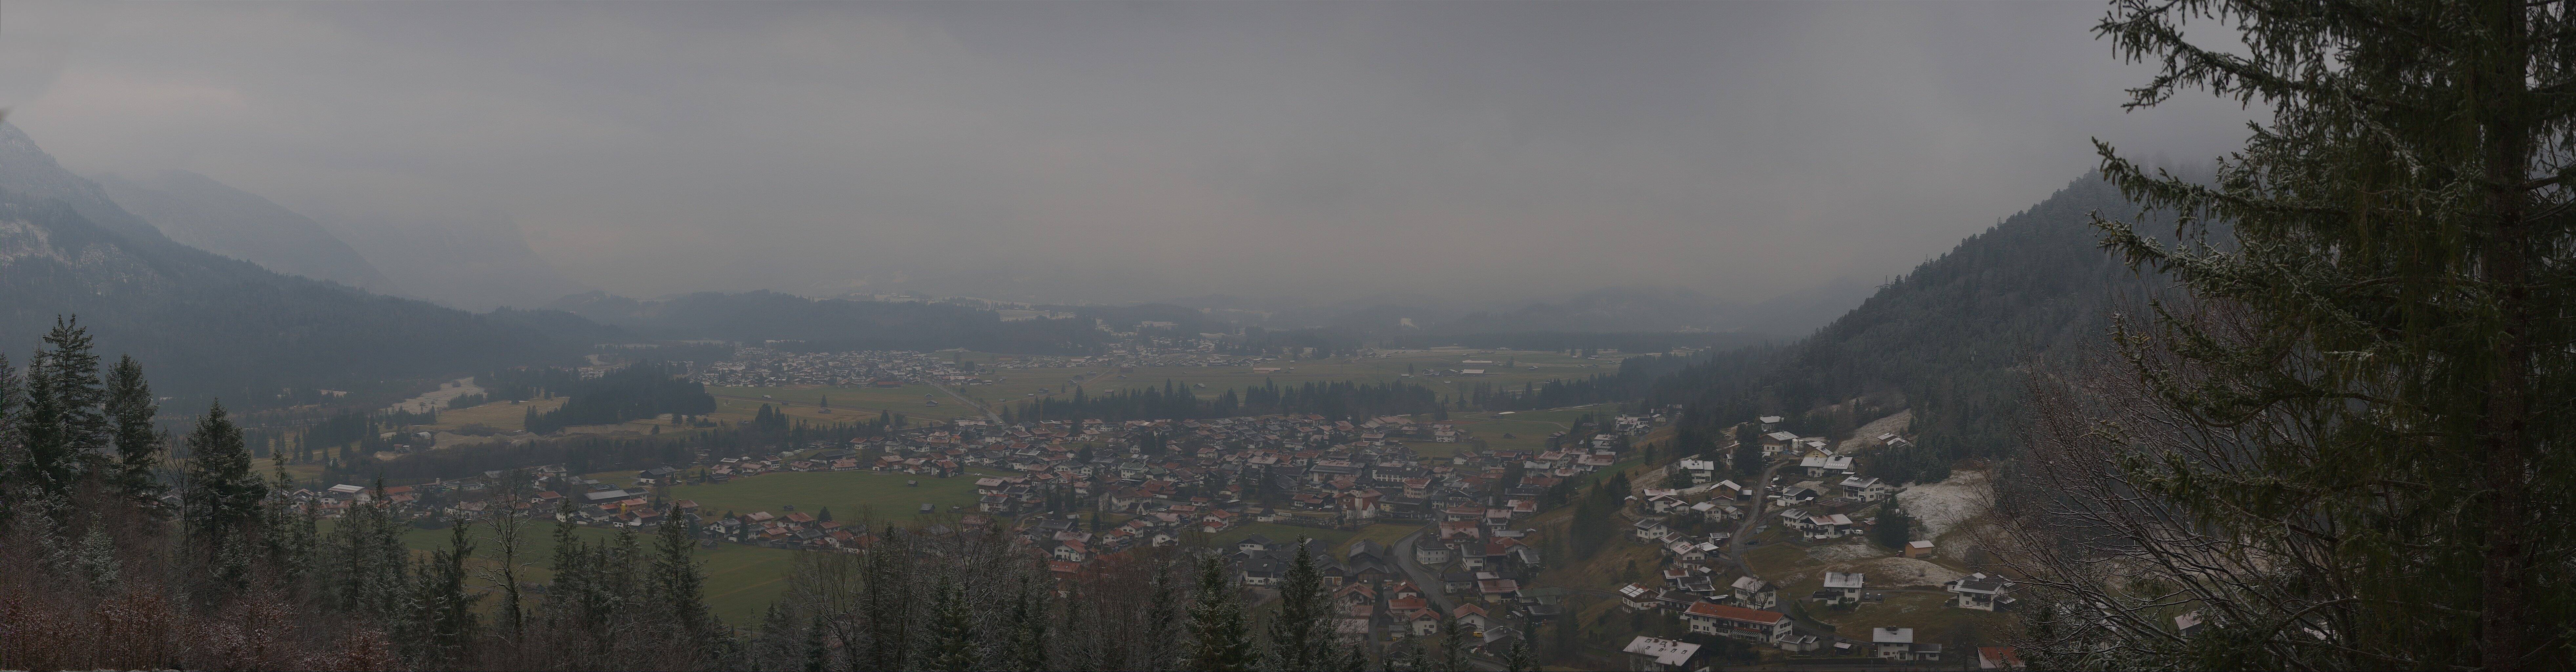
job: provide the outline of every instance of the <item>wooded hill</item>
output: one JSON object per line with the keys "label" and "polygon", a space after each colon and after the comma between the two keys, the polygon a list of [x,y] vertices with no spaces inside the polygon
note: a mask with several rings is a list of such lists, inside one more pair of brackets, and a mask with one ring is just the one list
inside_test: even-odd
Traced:
{"label": "wooded hill", "polygon": [[2057,356],[2106,333],[2114,306],[2140,301],[2163,285],[2160,279],[2139,276],[2098,247],[2100,235],[2090,224],[2090,213],[2122,218],[2136,211],[2113,186],[2089,175],[1882,287],[1859,307],[1777,354],[1748,361],[1742,354],[1691,367],[1658,382],[1650,402],[1686,404],[1693,423],[1715,428],[1763,415],[1788,416],[1790,428],[1809,435],[1842,433],[1898,407],[1913,408],[1917,451],[1880,460],[1909,480],[1936,480],[1953,459],[2006,456],[2013,451],[2024,386],[2022,367],[2033,359]]}

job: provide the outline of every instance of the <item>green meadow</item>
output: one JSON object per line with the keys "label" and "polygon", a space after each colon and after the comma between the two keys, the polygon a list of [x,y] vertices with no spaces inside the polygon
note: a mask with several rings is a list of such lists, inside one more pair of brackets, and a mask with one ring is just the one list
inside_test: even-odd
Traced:
{"label": "green meadow", "polygon": [[[855,521],[864,513],[878,519],[906,519],[917,514],[920,505],[927,502],[946,514],[953,505],[971,511],[977,500],[973,483],[980,475],[972,474],[947,478],[860,471],[834,472],[780,472],[735,479],[721,484],[673,486],[666,491],[669,498],[697,501],[705,515],[717,515],[728,511],[743,515],[759,510],[784,515],[791,504],[798,512],[815,513],[828,506],[837,520]],[[917,481],[919,486],[906,486],[907,481]]]}
{"label": "green meadow", "polygon": [[[698,548],[695,554],[706,577],[705,594],[712,612],[737,627],[752,627],[761,613],[783,593],[794,551],[719,543],[715,549]],[[528,524],[519,560],[524,572],[522,582],[544,582],[551,579],[549,567],[555,548],[555,524],[549,519]],[[491,526],[477,525],[468,528],[468,537],[475,546],[471,563],[479,568],[471,586],[488,594],[481,605],[488,608],[498,605],[498,583],[481,578],[482,570],[500,566]],[[451,530],[412,530],[403,535],[406,546],[422,552],[449,547]],[[576,537],[588,543],[608,543],[618,532],[586,527],[576,529]],[[637,543],[649,549],[653,541],[649,531],[641,531]]]}

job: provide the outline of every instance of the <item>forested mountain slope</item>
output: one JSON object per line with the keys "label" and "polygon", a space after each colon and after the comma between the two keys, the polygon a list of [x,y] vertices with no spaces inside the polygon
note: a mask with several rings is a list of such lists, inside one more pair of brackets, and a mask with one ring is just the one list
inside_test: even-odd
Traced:
{"label": "forested mountain slope", "polygon": [[233,258],[250,261],[274,271],[342,283],[380,293],[395,293],[393,282],[346,243],[331,234],[318,222],[258,195],[243,191],[192,172],[173,170],[146,179],[109,174],[96,179],[117,205],[149,222],[177,242]]}
{"label": "forested mountain slope", "polygon": [[106,357],[131,353],[146,367],[159,395],[179,397],[170,408],[193,410],[215,395],[240,410],[289,403],[280,395],[290,388],[375,392],[427,378],[540,362],[568,361],[601,335],[603,328],[566,314],[483,316],[419,301],[370,294],[347,286],[283,274],[177,243],[111,201],[97,184],[63,170],[16,128],[0,123],[0,298],[0,349],[19,365],[58,316],[77,315]]}
{"label": "forested mountain slope", "polygon": [[587,343],[556,337],[524,320],[498,320],[414,300],[373,295],[341,285],[275,273],[251,264],[168,242],[139,243],[106,231],[61,203],[0,190],[0,297],[0,346],[20,364],[57,315],[77,315],[107,355],[131,353],[146,366],[160,394],[188,399],[187,409],[216,394],[238,408],[259,408],[286,388],[374,389],[392,382],[573,357]]}
{"label": "forested mountain slope", "polygon": [[[1655,394],[1658,403],[1688,403],[1698,421],[1721,426],[1766,413],[1791,416],[1794,429],[1826,434],[1901,404],[1913,408],[1922,469],[1938,470],[1951,459],[2009,454],[2016,442],[2012,429],[2020,411],[2024,364],[2104,335],[2113,306],[2145,297],[2162,283],[2134,272],[2097,247],[2098,232],[2089,225],[2088,212],[2124,218],[2136,210],[2110,185],[2089,175],[1888,284],[1856,308],[1758,368],[1698,366],[1663,380]],[[1856,399],[1862,401],[1854,411],[1835,408]]]}

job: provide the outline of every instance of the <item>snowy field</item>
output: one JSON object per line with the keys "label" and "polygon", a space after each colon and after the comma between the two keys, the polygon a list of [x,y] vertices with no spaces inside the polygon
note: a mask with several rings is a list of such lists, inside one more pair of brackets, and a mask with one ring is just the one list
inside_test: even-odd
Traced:
{"label": "snowy field", "polygon": [[1900,508],[1927,529],[1927,539],[1937,539],[1961,523],[1985,512],[1992,504],[1987,472],[1960,470],[1953,472],[1949,479],[1936,483],[1911,486],[1896,495]]}

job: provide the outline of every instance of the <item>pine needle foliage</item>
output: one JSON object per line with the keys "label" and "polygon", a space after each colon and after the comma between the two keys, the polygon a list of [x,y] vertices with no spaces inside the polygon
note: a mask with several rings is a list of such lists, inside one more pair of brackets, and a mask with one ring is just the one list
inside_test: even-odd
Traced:
{"label": "pine needle foliage", "polygon": [[[2103,174],[2137,204],[2177,221],[2170,237],[2130,221],[2100,220],[2105,245],[2138,270],[2166,273],[2187,293],[2119,321],[2107,365],[2040,379],[2029,508],[2013,512],[2032,535],[2012,556],[2042,588],[2024,654],[2036,667],[2323,668],[2566,668],[2576,580],[2565,560],[2576,551],[2576,467],[2566,442],[2576,418],[2576,189],[2576,12],[2563,2],[2119,0],[2096,30],[2128,58],[2160,68],[2127,103],[2147,108],[2198,90],[2269,113],[2207,182],[2140,167],[2102,144]],[[2186,638],[2173,618],[2196,610],[2205,627]]]}

